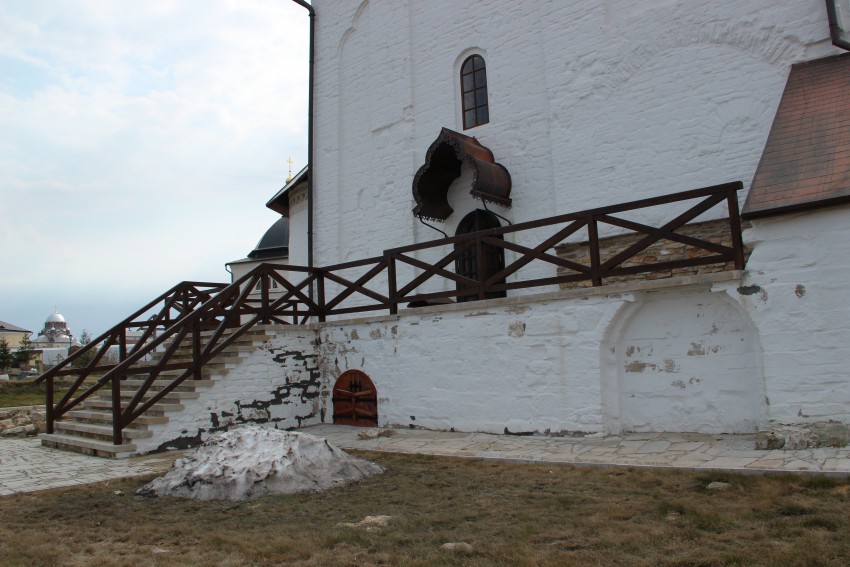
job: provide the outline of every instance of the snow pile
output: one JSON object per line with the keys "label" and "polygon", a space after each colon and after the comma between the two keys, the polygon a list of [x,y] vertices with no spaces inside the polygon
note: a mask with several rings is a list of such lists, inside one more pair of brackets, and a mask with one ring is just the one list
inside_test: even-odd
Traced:
{"label": "snow pile", "polygon": [[155,479],[137,491],[138,496],[175,496],[199,499],[244,500],[274,494],[324,490],[358,480],[364,477],[383,472],[383,468],[374,463],[351,456],[328,443],[326,439],[302,433],[252,427],[243,427],[212,437],[190,455],[177,460],[165,475]]}

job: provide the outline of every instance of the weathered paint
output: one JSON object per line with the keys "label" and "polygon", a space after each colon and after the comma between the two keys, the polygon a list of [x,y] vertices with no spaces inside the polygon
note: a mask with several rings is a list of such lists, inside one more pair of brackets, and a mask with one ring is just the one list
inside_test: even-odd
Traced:
{"label": "weathered paint", "polygon": [[228,370],[212,377],[213,386],[197,388],[200,398],[180,400],[185,410],[168,413],[169,423],[148,426],[154,437],[136,440],[141,452],[193,446],[205,440],[213,433],[244,424],[257,424],[280,429],[286,429],[323,422],[328,412],[328,385],[320,368],[315,331],[300,328],[294,332],[277,333],[265,341],[255,341],[255,351],[240,353],[239,361],[227,362]]}
{"label": "weathered paint", "polygon": [[694,290],[680,293],[649,294],[626,307],[615,322],[608,340],[619,354],[605,361],[616,366],[603,369],[603,379],[608,379],[605,415],[608,431],[688,431],[708,433],[752,433],[767,423],[764,382],[761,370],[759,343],[754,326],[742,308],[723,293],[713,293],[708,290]]}

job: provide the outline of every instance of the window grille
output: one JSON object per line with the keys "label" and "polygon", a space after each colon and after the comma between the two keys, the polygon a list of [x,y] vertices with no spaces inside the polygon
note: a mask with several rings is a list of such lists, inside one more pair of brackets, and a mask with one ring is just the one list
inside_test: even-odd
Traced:
{"label": "window grille", "polygon": [[463,114],[463,126],[464,130],[472,128],[489,122],[489,115],[486,70],[484,58],[479,55],[472,55],[464,61],[461,70],[461,83]]}

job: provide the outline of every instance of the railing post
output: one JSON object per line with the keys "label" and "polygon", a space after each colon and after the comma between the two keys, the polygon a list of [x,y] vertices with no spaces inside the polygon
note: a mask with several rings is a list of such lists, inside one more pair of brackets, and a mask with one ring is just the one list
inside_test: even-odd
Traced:
{"label": "railing post", "polygon": [[395,316],[398,312],[397,279],[395,259],[392,255],[385,253],[385,261],[387,265],[388,292],[389,304],[389,313]]}
{"label": "railing post", "polygon": [[113,445],[120,445],[123,443],[122,432],[123,428],[122,423],[120,376],[117,375],[112,378],[112,389],[111,393],[112,405],[113,435]]}
{"label": "railing post", "polygon": [[743,270],[745,266],[744,250],[743,246],[741,225],[739,211],[737,196],[737,190],[729,189],[727,192],[727,198],[729,213],[729,220],[735,267],[738,270]]}
{"label": "railing post", "polygon": [[269,316],[269,283],[268,270],[264,269],[261,275],[261,309],[263,314],[262,319],[262,324],[268,324],[271,322]]}
{"label": "railing post", "polygon": [[127,351],[126,331],[126,327],[122,327],[121,332],[119,338],[119,363],[124,361],[126,357]]}
{"label": "railing post", "polygon": [[480,300],[486,299],[486,293],[484,284],[486,275],[486,260],[484,256],[484,245],[481,237],[479,235],[475,241],[477,266],[478,294]]}
{"label": "railing post", "polygon": [[201,331],[200,322],[196,319],[193,323],[192,332],[193,380],[202,380],[201,348]]}
{"label": "railing post", "polygon": [[[121,376],[117,375],[112,378],[112,383],[111,388],[113,431],[113,445],[121,445],[123,442],[122,430],[123,430],[122,422],[121,401]],[[126,326],[122,326],[119,337],[119,363],[125,361],[127,354],[127,343]]]}
{"label": "railing post", "polygon": [[600,263],[601,265],[597,222],[594,216],[590,214],[587,219],[589,251],[590,257],[592,286],[601,286]]}
{"label": "railing post", "polygon": [[47,380],[46,389],[46,403],[45,407],[46,415],[46,425],[47,433],[52,434],[54,431],[54,389],[53,376],[49,376]]}
{"label": "railing post", "polygon": [[316,283],[317,297],[316,299],[319,310],[317,316],[319,322],[326,322],[326,309],[325,286],[324,272],[321,270],[315,270],[314,272],[317,276]]}

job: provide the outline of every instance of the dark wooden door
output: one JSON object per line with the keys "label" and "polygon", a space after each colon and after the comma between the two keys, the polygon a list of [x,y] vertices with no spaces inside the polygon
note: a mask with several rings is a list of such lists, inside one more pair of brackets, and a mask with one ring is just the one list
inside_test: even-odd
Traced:
{"label": "dark wooden door", "polygon": [[347,370],[339,377],[334,386],[332,399],[333,407],[333,422],[336,424],[375,427],[378,423],[377,391],[371,380],[364,372],[357,370]]}
{"label": "dark wooden door", "polygon": [[[504,248],[490,245],[484,245],[483,250],[483,261],[479,262],[477,247],[472,246],[460,254],[455,263],[455,273],[477,281],[486,280],[504,269]],[[478,209],[464,217],[459,224],[455,235],[466,234],[500,227],[500,223],[494,214],[488,211]],[[484,299],[506,297],[505,291],[487,292]],[[457,301],[462,302],[480,299],[479,295],[457,296]],[[458,284],[456,289],[461,290],[463,286]],[[479,273],[479,267],[483,267],[483,273]],[[504,283],[503,279],[495,283]],[[502,239],[500,234],[497,238]]]}

